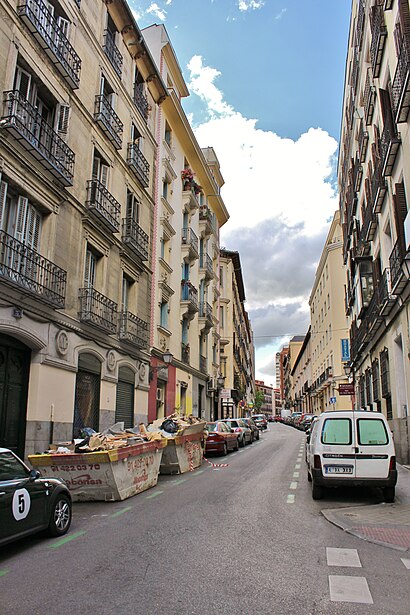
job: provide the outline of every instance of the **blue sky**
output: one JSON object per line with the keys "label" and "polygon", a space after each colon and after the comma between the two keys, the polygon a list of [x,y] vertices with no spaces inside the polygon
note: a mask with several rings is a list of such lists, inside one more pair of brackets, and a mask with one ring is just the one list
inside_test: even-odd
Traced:
{"label": "blue sky", "polygon": [[331,218],[338,205],[335,178],[351,0],[182,0],[128,0],[141,29],[154,23],[163,23],[167,29],[191,94],[183,103],[201,146],[214,145],[226,183],[222,194],[231,217],[221,234],[221,245],[240,252],[249,313],[255,337],[257,377],[274,384],[275,351],[293,335],[305,333],[309,322],[308,298]]}

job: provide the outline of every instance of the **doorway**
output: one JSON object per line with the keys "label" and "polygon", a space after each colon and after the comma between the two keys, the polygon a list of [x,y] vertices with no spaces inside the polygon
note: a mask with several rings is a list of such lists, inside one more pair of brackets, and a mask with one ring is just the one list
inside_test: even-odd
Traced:
{"label": "doorway", "polygon": [[73,438],[81,437],[81,432],[85,427],[89,427],[97,431],[99,430],[100,381],[101,364],[97,358],[89,354],[85,353],[80,355],[78,365],[78,369],[76,381],[73,429]]}

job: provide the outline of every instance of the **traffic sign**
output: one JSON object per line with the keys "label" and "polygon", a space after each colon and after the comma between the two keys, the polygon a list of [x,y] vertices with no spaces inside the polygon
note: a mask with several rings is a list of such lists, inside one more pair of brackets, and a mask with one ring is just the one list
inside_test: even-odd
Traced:
{"label": "traffic sign", "polygon": [[336,397],[330,397],[330,401],[329,399],[330,404],[336,404]]}

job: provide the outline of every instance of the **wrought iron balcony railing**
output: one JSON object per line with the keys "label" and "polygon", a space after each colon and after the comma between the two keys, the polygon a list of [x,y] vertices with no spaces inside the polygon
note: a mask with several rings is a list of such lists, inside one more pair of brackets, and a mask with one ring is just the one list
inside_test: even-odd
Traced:
{"label": "wrought iron balcony railing", "polygon": [[379,162],[375,168],[371,177],[370,186],[370,196],[374,214],[375,213],[380,213],[381,211],[384,199],[387,189],[386,179],[382,175],[381,163]]}
{"label": "wrought iron balcony railing", "polygon": [[386,121],[380,140],[381,171],[385,177],[391,176],[394,165],[401,140],[400,136],[397,131],[396,126],[391,123],[392,122]]}
{"label": "wrought iron balcony railing", "polygon": [[120,204],[111,194],[101,182],[97,180],[89,180],[87,183],[87,200],[86,202],[88,209],[92,215],[96,217],[105,228],[114,233],[120,231]]}
{"label": "wrought iron balcony railing", "polygon": [[150,167],[148,162],[144,156],[139,148],[138,144],[134,143],[129,143],[128,146],[127,163],[130,168],[141,184],[145,188],[149,186],[149,175]]}
{"label": "wrought iron balcony railing", "polygon": [[407,280],[403,270],[402,265],[404,261],[405,255],[404,243],[403,239],[399,237],[394,246],[390,255],[389,259],[391,279],[392,292],[397,295],[400,294],[406,285],[408,280]]}
{"label": "wrought iron balcony railing", "polygon": [[123,219],[122,224],[122,240],[141,260],[146,261],[148,260],[149,242],[149,238],[137,222],[130,217],[128,217]]}
{"label": "wrought iron balcony railing", "polygon": [[205,275],[207,279],[212,279],[214,276],[213,266],[213,262],[211,258],[208,254],[201,254],[200,259],[200,269],[204,270],[205,271]]}
{"label": "wrought iron balcony railing", "polygon": [[187,245],[190,247],[197,257],[199,256],[198,251],[198,238],[195,233],[191,228],[184,227],[181,231],[181,237],[183,245]]}
{"label": "wrought iron balcony railing", "polygon": [[148,345],[148,323],[130,312],[124,311],[120,313],[119,326],[119,337],[120,339],[131,343],[140,348],[146,348]]}
{"label": "wrought iron balcony railing", "polygon": [[390,273],[390,269],[386,268],[383,272],[378,288],[379,298],[380,314],[386,316],[390,311],[395,302],[395,297],[392,291],[391,278]]}
{"label": "wrought iron balcony railing", "polygon": [[135,82],[134,85],[133,99],[134,103],[146,122],[148,120],[149,112],[149,106],[147,98],[145,92],[144,88],[144,84]]}
{"label": "wrought iron balcony railing", "polygon": [[213,313],[212,306],[207,302],[200,302],[199,307],[199,316],[200,318],[204,318],[208,320],[213,324]]}
{"label": "wrought iron balcony railing", "polygon": [[46,121],[42,117],[38,110],[23,97],[18,90],[4,92],[5,108],[0,129],[5,130],[20,142],[22,146],[36,158],[41,166],[47,170],[65,186],[71,186],[73,182],[73,177],[75,154]]}
{"label": "wrought iron balcony railing", "polygon": [[370,125],[372,121],[375,106],[376,96],[376,89],[373,83],[371,73],[371,69],[369,66],[367,73],[364,92],[363,100],[363,104],[365,111],[365,119],[366,125]]}
{"label": "wrought iron balcony railing", "polygon": [[115,112],[106,96],[102,95],[97,95],[95,101],[94,114],[94,118],[109,140],[114,146],[117,149],[121,149],[122,145],[123,124]]}
{"label": "wrought iron balcony railing", "polygon": [[358,139],[358,143],[359,159],[362,164],[365,161],[366,157],[369,140],[369,134],[367,130],[365,130],[364,123],[361,119],[359,130]]}
{"label": "wrought iron balcony railing", "polygon": [[104,34],[104,40],[103,47],[104,51],[115,71],[118,76],[121,77],[122,71],[123,57],[115,43],[113,34],[107,29]]}
{"label": "wrought iron balcony railing", "polygon": [[65,304],[67,272],[5,232],[0,230],[0,281],[16,287],[20,290],[34,296],[39,300],[58,308],[64,308]]}
{"label": "wrought iron balcony railing", "polygon": [[115,333],[117,330],[117,324],[118,316],[116,303],[100,293],[91,286],[79,289],[80,305],[80,314],[79,312],[80,321],[91,324],[108,333]]}
{"label": "wrought iron balcony railing", "polygon": [[387,35],[387,29],[386,27],[383,6],[379,4],[375,4],[371,9],[371,28],[372,38],[370,52],[372,63],[373,77],[378,78],[379,76]]}
{"label": "wrought iron balcony railing", "polygon": [[59,26],[57,21],[47,7],[43,0],[20,0],[17,9],[18,14],[22,20],[47,54],[51,59],[56,68],[69,84],[74,89],[78,88],[80,80],[81,60],[76,52],[68,40],[66,35]]}
{"label": "wrought iron balcony railing", "polygon": [[403,36],[402,44],[392,85],[392,103],[394,115],[396,123],[406,122],[408,116],[410,105],[410,33],[408,32]]}
{"label": "wrought iron balcony railing", "polygon": [[196,288],[192,284],[189,280],[181,280],[181,302],[188,302],[188,309],[193,311],[198,312],[198,292]]}

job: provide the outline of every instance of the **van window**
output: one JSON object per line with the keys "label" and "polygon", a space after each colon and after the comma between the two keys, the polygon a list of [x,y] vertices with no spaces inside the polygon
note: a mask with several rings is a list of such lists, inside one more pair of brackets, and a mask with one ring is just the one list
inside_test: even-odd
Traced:
{"label": "van window", "polygon": [[329,418],[324,421],[322,432],[322,443],[325,444],[347,445],[352,443],[351,424],[351,420],[347,418]]}
{"label": "van window", "polygon": [[388,442],[388,436],[384,421],[377,419],[358,419],[358,440],[360,445],[386,445]]}

